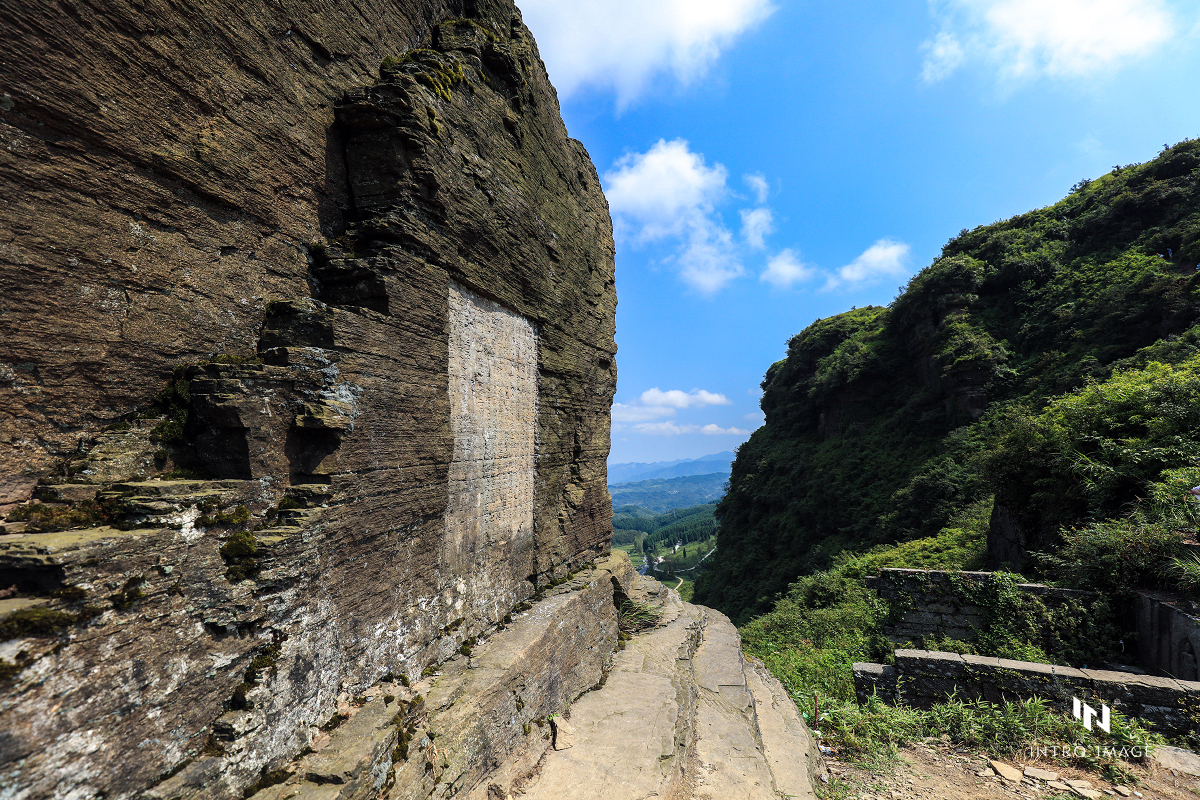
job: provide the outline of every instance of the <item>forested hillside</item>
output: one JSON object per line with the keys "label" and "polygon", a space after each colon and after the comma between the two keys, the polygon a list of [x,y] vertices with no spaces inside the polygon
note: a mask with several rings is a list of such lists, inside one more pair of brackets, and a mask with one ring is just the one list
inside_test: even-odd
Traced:
{"label": "forested hillside", "polygon": [[705,540],[716,533],[717,524],[713,515],[714,505],[710,503],[687,508],[675,509],[659,515],[651,515],[636,507],[624,507],[616,509],[613,521],[614,532],[613,543],[617,545],[628,544],[640,539],[648,550],[667,544],[679,543],[686,544]]}
{"label": "forested hillside", "polygon": [[818,321],[790,340],[786,357],[770,367],[762,384],[766,423],[739,449],[726,495],[718,506],[720,562],[696,583],[696,601],[719,608],[740,621],[767,610],[797,576],[826,566],[842,550],[937,535],[956,512],[972,504],[991,505],[988,560],[1033,574],[1070,527],[1095,531],[1109,519],[1145,526],[1184,512],[1183,491],[1200,479],[1200,171],[1200,141],[1189,139],[1146,163],[1117,168],[1096,181],[1080,182],[1063,201],[1045,208],[959,234],[890,306],[858,309]]}

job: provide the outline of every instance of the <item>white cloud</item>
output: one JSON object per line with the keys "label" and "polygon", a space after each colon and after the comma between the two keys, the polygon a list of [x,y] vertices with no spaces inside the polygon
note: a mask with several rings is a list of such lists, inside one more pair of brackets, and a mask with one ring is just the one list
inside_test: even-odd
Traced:
{"label": "white cloud", "polygon": [[734,427],[722,428],[714,424],[708,424],[703,426],[691,424],[685,425],[679,425],[670,421],[655,423],[644,423],[633,426],[638,432],[650,435],[679,435],[695,433],[700,433],[706,435],[749,435],[749,431]]}
{"label": "white cloud", "polygon": [[1172,14],[1161,0],[960,0],[940,0],[931,4],[931,11],[942,29],[922,46],[925,55],[923,77],[931,83],[946,78],[968,59],[984,59],[995,65],[1003,78],[1018,79],[1044,74],[1054,77],[1083,77],[1114,68],[1125,62],[1145,55],[1170,38],[1175,27]]}
{"label": "white cloud", "polygon": [[698,408],[710,405],[729,405],[733,402],[722,394],[709,392],[701,389],[694,389],[689,392],[684,392],[680,390],[671,390],[663,391],[655,387],[642,393],[639,399],[641,403],[647,406],[663,406],[677,409]]}
{"label": "white cloud", "polygon": [[933,83],[946,78],[956,70],[965,60],[966,54],[962,45],[953,33],[943,30],[931,39],[924,42],[922,46],[925,56],[922,73],[922,77],[926,82]]}
{"label": "white cloud", "polygon": [[[705,433],[732,432],[737,429],[722,430],[711,424],[702,429],[699,425],[690,424],[680,425],[671,420],[656,422],[650,420],[674,416],[678,410],[720,405],[731,405],[732,401],[724,395],[697,388],[687,392],[680,390],[663,390],[655,387],[643,392],[635,402],[630,404],[613,403],[612,413],[613,423],[634,423],[633,428],[640,433],[656,435],[675,435],[699,432]],[[706,428],[715,428],[711,432]]]}
{"label": "white cloud", "polygon": [[697,231],[678,257],[681,278],[689,285],[705,294],[713,294],[730,281],[745,273],[733,245],[732,238],[728,231],[715,224],[710,230]]}
{"label": "white cloud", "polygon": [[676,412],[673,408],[657,406],[628,405],[620,403],[614,403],[611,412],[613,423],[633,423],[672,415]]}
{"label": "white cloud", "polygon": [[700,429],[701,433],[707,435],[748,435],[750,431],[733,427],[727,428],[722,428],[714,424],[707,424]]}
{"label": "white cloud", "polygon": [[742,222],[742,236],[751,247],[757,249],[762,249],[766,247],[765,236],[773,231],[773,212],[768,208],[762,207],[751,209],[744,209],[740,211]]}
{"label": "white cloud", "polygon": [[849,264],[840,268],[835,275],[829,276],[825,288],[834,288],[845,284],[860,285],[872,282],[881,278],[901,276],[908,273],[907,263],[911,248],[908,244],[887,238],[879,240]]}
{"label": "white cloud", "polygon": [[653,79],[666,72],[685,85],[695,82],[739,35],[767,18],[775,10],[769,0],[611,0],[576,3],[559,0],[523,0],[520,4],[524,19],[537,38],[540,53],[559,93],[566,97],[585,87],[610,89],[616,92],[618,108],[624,108],[653,85],[662,85]]}
{"label": "white cloud", "polygon": [[644,434],[653,435],[678,435],[697,432],[699,425],[678,425],[673,422],[668,421],[657,423],[647,423],[639,424],[634,426],[637,431]]}
{"label": "white cloud", "polygon": [[636,245],[666,239],[677,239],[677,249],[672,259],[678,266],[680,276],[687,284],[709,295],[744,272],[730,232],[724,226],[715,210],[716,203],[727,195],[727,170],[720,164],[707,166],[703,155],[691,151],[687,142],[681,139],[669,141],[660,139],[648,152],[624,155],[604,177],[605,192],[614,220],[614,228],[618,239],[630,239]]}
{"label": "white cloud", "polygon": [[760,205],[765,203],[769,193],[769,184],[765,177],[762,173],[751,173],[743,176],[743,180],[751,189],[755,194],[756,202]]}
{"label": "white cloud", "polygon": [[768,262],[766,270],[760,275],[760,281],[766,281],[778,287],[788,287],[795,283],[811,279],[817,274],[817,268],[800,260],[799,255],[790,249],[786,249],[771,258]]}
{"label": "white cloud", "polygon": [[634,153],[621,157],[604,176],[605,193],[612,213],[618,222],[618,235],[632,231],[636,241],[643,242],[681,235],[689,228],[704,223],[704,218],[713,211],[714,205],[726,192],[727,171],[720,163],[708,168],[702,154],[691,152],[687,140],[677,139],[668,142],[661,139],[644,154]]}
{"label": "white cloud", "polygon": [[765,415],[761,410],[756,412],[750,413],[743,416],[743,419],[754,423],[761,424],[765,421]]}

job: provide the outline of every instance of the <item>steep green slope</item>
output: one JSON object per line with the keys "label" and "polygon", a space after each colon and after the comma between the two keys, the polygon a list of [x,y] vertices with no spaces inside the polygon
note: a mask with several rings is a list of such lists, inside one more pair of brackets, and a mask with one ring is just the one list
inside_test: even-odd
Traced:
{"label": "steep green slope", "polygon": [[[1030,570],[1029,551],[1053,548],[1062,526],[1127,514],[1139,497],[1169,497],[1197,463],[1191,358],[1200,352],[1200,272],[1200,141],[1190,140],[1163,151],[1153,162],[1116,169],[1052,206],[959,234],[889,307],[858,309],[814,323],[790,341],[786,358],[770,367],[763,382],[766,423],[739,449],[726,496],[719,505],[721,563],[696,583],[696,599],[742,620],[766,610],[798,575],[823,567],[840,550],[937,534],[954,512],[968,503],[994,501],[988,550],[990,561]],[[1181,367],[1132,375],[1153,362]],[[1165,380],[1176,388],[1156,395],[1153,386]],[[1142,392],[1122,407],[1122,396]]]}

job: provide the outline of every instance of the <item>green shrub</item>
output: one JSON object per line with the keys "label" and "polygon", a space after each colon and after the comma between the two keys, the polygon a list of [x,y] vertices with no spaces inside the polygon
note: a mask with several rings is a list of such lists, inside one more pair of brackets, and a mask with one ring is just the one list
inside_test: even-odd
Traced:
{"label": "green shrub", "polygon": [[1181,528],[1185,525],[1176,517],[1151,522],[1139,513],[1122,518],[1101,521],[1063,531],[1061,546],[1052,552],[1038,552],[1031,555],[1041,572],[1053,576],[1063,585],[1115,594],[1124,594],[1135,588],[1154,588],[1168,585],[1172,575],[1171,560],[1182,552]]}
{"label": "green shrub", "polygon": [[189,419],[190,409],[190,382],[186,377],[186,365],[176,369],[164,388],[156,395],[149,410],[138,415],[143,418],[164,417],[149,433],[151,440],[166,442],[182,442],[185,437],[185,429]]}
{"label": "green shrub", "polygon": [[[1085,730],[1068,714],[1038,697],[1012,702],[963,701],[952,698],[927,710],[886,704],[872,696],[865,705],[845,701],[825,703],[819,724],[825,742],[834,747],[844,759],[894,754],[898,747],[928,736],[946,738],[955,745],[980,749],[997,758],[1014,758],[1034,748],[1059,746],[1057,758],[1051,750],[1048,754],[1059,763],[1103,772],[1111,777],[1128,776],[1128,761],[1142,761],[1153,747],[1165,741],[1162,736],[1143,729],[1137,721],[1112,710],[1110,733]],[[1105,748],[1126,749],[1127,760],[1111,754]],[[1063,753],[1063,744],[1078,745],[1084,752]]]}
{"label": "green shrub", "polygon": [[1107,379],[1052,400],[1042,412],[1034,415],[1011,409],[1003,414],[1004,431],[987,461],[987,468],[1007,507],[1017,510],[1026,527],[1047,531],[1092,519],[1099,520],[1126,515],[1129,504],[1139,498],[1156,497],[1161,503],[1167,500],[1171,485],[1181,481],[1181,470],[1196,475],[1194,465],[1200,456],[1200,357],[1192,357],[1177,366],[1153,362],[1141,369],[1121,371]]}
{"label": "green shrub", "polygon": [[740,628],[745,651],[762,660],[791,693],[807,696],[813,693],[846,701],[854,699],[854,687],[851,663],[885,657],[892,649],[880,631],[889,608],[860,579],[850,578],[836,571],[826,571],[802,578],[793,585],[787,597],[780,600],[773,611]]}
{"label": "green shrub", "polygon": [[120,590],[108,598],[111,602],[114,609],[119,610],[127,610],[135,604],[146,597],[145,591],[140,587],[147,582],[143,575],[137,575],[128,579]]}
{"label": "green shrub", "polygon": [[1174,575],[1181,590],[1192,595],[1200,595],[1200,553],[1191,552],[1171,558],[1171,570]]}
{"label": "green shrub", "polygon": [[791,692],[806,696],[817,695],[849,702],[855,697],[851,665],[856,661],[890,660],[893,646],[881,632],[896,610],[865,585],[863,578],[887,567],[943,569],[963,569],[977,566],[982,558],[990,503],[984,500],[960,511],[952,520],[956,527],[945,528],[935,536],[894,545],[879,545],[863,553],[844,552],[833,559],[833,568],[797,579],[771,612],[740,627],[745,651],[763,661]]}
{"label": "green shrub", "polygon": [[212,516],[206,515],[199,517],[197,523],[203,526],[224,525],[242,525],[249,521],[250,517],[250,511],[245,505],[240,505],[230,512],[223,512]]}
{"label": "green shrub", "polygon": [[227,539],[220,549],[220,553],[228,567],[226,575],[228,580],[234,583],[255,578],[261,571],[257,541],[251,532],[245,530],[236,532]]}
{"label": "green shrub", "polygon": [[618,609],[618,631],[629,634],[655,627],[659,622],[662,616],[662,608],[629,599],[622,601]]}
{"label": "green shrub", "polygon": [[29,503],[18,507],[9,513],[7,519],[12,522],[23,521],[29,522],[25,530],[32,532],[51,532],[83,527],[93,527],[111,523],[112,517],[106,508],[96,499],[89,499],[76,504],[63,506],[39,503]]}

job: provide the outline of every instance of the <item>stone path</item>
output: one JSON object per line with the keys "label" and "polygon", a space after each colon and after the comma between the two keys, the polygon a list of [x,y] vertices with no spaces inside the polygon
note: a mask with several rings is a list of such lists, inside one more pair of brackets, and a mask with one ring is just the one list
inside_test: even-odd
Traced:
{"label": "stone path", "polygon": [[823,769],[811,736],[780,684],[763,667],[749,663],[742,655],[737,631],[725,616],[710,609],[681,602],[674,590],[652,588],[657,583],[643,579],[639,588],[655,592],[646,599],[663,604],[661,627],[634,637],[616,657],[604,687],[580,698],[571,708],[572,747],[547,752],[538,774],[523,795],[530,800],[641,798],[714,798],[738,800],[814,797],[809,772]]}

